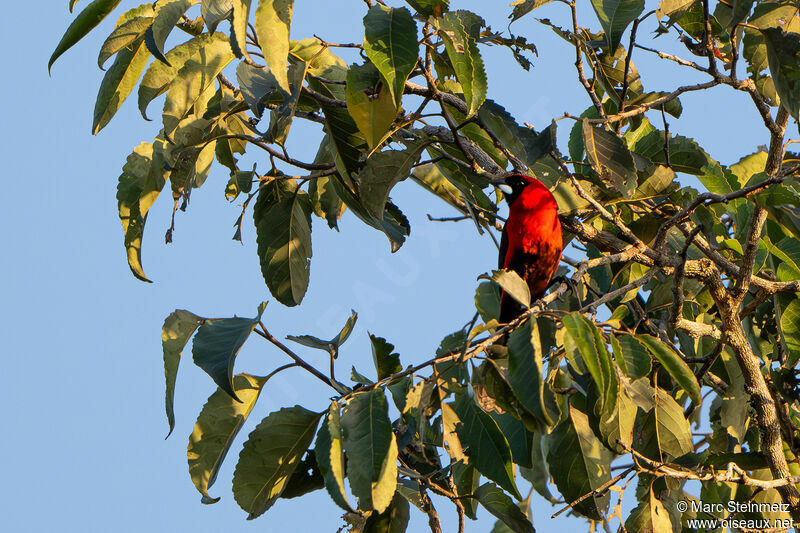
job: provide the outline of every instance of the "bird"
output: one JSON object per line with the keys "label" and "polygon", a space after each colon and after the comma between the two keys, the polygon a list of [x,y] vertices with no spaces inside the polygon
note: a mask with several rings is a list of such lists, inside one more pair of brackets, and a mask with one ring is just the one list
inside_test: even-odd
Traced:
{"label": "bird", "polygon": [[[563,247],[561,227],[558,216],[558,203],[548,188],[536,178],[521,174],[511,174],[498,184],[498,188],[503,192],[509,207],[509,214],[503,229],[500,243],[498,267],[516,272],[528,285],[532,301],[543,296],[558,267]],[[500,323],[506,324],[518,317],[525,310],[522,306],[501,290],[500,315]]]}

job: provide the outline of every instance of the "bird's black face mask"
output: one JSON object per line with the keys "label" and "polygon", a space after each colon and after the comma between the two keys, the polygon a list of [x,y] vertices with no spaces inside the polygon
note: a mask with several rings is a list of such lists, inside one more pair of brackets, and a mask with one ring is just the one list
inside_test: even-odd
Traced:
{"label": "bird's black face mask", "polygon": [[505,195],[507,202],[510,206],[522,192],[523,190],[529,183],[522,175],[512,175],[509,176],[499,183],[498,187]]}

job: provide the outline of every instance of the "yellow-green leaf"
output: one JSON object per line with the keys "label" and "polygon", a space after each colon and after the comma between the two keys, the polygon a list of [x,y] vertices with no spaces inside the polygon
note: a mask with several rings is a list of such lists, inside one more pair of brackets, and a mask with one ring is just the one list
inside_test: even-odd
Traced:
{"label": "yellow-green leaf", "polygon": [[249,416],[267,379],[243,373],[236,376],[233,382],[235,392],[242,402],[237,402],[225,391],[218,389],[211,395],[199,415],[189,439],[187,454],[190,476],[195,486],[202,496],[202,503],[215,503],[220,498],[212,498],[207,491],[214,483],[220,468],[229,450],[233,440],[237,435]]}
{"label": "yellow-green leaf", "polygon": [[174,393],[178,369],[183,349],[190,338],[202,321],[202,318],[186,310],[176,310],[167,317],[162,327],[162,344],[166,384],[165,405],[169,426],[169,432],[167,436],[173,431],[175,422],[174,415]]}
{"label": "yellow-green leaf", "polygon": [[291,93],[289,80],[287,76],[287,63],[289,51],[289,38],[293,9],[294,0],[259,0],[255,15],[255,28],[259,44],[264,56],[264,59],[274,75],[280,87],[287,93]]}
{"label": "yellow-green leaf", "polygon": [[108,124],[137,83],[148,61],[150,54],[140,38],[118,53],[114,63],[103,78],[98,94],[95,106],[92,133],[96,134]]}

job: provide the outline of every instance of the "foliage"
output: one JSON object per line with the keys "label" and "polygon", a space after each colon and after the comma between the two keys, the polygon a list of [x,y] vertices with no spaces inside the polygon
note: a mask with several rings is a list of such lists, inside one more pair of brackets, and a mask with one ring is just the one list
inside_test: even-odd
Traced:
{"label": "foliage", "polygon": [[[738,484],[737,500],[785,501],[794,520],[800,520],[795,458],[800,450],[796,363],[800,360],[800,161],[784,148],[787,124],[799,118],[800,16],[794,2],[591,0],[596,19],[579,24],[576,2],[559,2],[563,21],[538,20],[561,37],[577,59],[576,74],[592,105],[558,119],[572,122],[565,157],[556,141],[556,121],[537,133],[487,97],[488,80],[482,54],[487,46],[508,47],[525,70],[532,62],[523,52],[537,50],[525,37],[493,32],[477,13],[452,9],[448,0],[408,0],[408,7],[365,1],[362,42],[338,44],[290,37],[294,0],[161,0],[126,10],[101,48],[98,64],[114,59],[99,87],[92,132],[102,131],[137,86],[141,115],[163,94],[162,127],[154,139],[135,148],[122,169],[117,197],[129,265],[135,277],[147,281],[140,258],[147,213],[161,192],[171,191],[175,209],[186,210],[191,192],[204,184],[215,161],[227,169],[226,199],[244,198],[236,240],[252,203],[260,266],[271,295],[284,306],[300,305],[308,289],[312,255],[312,226],[334,228],[347,210],[387,237],[393,252],[410,236],[409,222],[391,198],[392,187],[408,177],[449,204],[483,233],[501,228],[498,181],[510,170],[536,175],[555,192],[569,248],[564,260],[569,278],[536,302],[514,272],[493,271],[475,288],[476,315],[463,330],[446,336],[436,354],[406,367],[387,340],[370,334],[378,381],[353,372],[353,386],[337,381],[332,371],[358,316],[354,313],[336,337],[288,336],[295,343],[330,354],[330,374],[320,371],[274,337],[262,322],[263,303],[254,318],[204,318],[180,309],[168,317],[163,328],[167,417],[172,431],[174,389],[182,350],[193,336],[192,358],[218,385],[197,419],[188,450],[190,475],[206,504],[220,466],[270,376],[286,368],[300,366],[335,392],[331,406],[288,406],[267,416],[252,431],[240,452],[233,480],[234,499],[254,519],[279,500],[325,488],[354,531],[404,532],[412,505],[427,514],[434,532],[439,521],[429,494],[450,498],[462,518],[474,519],[478,504],[498,518],[497,531],[532,532],[523,479],[550,502],[556,488],[571,511],[595,522],[615,518],[635,531],[680,531],[682,518],[674,510],[688,480],[700,480],[705,499]],[[681,115],[680,95],[692,92],[710,93],[724,85],[753,102],[765,125],[766,146],[729,167],[718,162],[694,140],[668,131],[666,115]],[[672,38],[686,46],[684,57],[658,51],[660,58],[707,77],[705,82],[648,93],[632,59],[632,47],[654,29],[656,44]],[[240,347],[258,335],[293,359],[268,376],[232,375]],[[120,1],[95,0],[83,8],[58,44],[47,67],[106,18]],[[296,119],[317,124],[323,133],[314,162],[293,159],[284,147]],[[500,287],[528,310],[508,325],[498,323]],[[611,503],[610,490],[621,494],[635,475],[637,507],[627,518]],[[512,22],[532,15],[549,0],[517,0],[509,9]],[[266,155],[253,169],[240,168],[238,158],[250,149]],[[710,423],[712,434],[694,442],[690,423]],[[706,191],[680,185],[682,174],[696,177]],[[338,52],[360,50],[357,63],[348,65]],[[613,478],[613,465],[634,463]],[[177,34],[186,41],[167,49]]]}

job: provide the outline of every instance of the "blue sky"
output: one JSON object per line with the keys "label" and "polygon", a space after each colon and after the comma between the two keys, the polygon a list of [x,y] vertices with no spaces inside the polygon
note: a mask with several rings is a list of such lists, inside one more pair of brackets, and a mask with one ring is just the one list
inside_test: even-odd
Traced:
{"label": "blue sky", "polygon": [[[322,491],[301,500],[280,500],[264,517],[249,523],[232,498],[229,479],[244,435],[268,412],[297,403],[319,411],[327,406],[328,391],[312,377],[291,369],[270,381],[211,492],[223,499],[214,506],[202,506],[186,470],[186,443],[196,416],[215,385],[185,357],[177,383],[175,432],[167,441],[160,329],[165,316],[180,307],[208,317],[253,316],[259,302],[271,299],[260,275],[251,218],[247,216],[242,245],[230,240],[240,208],[223,198],[228,171],[216,165],[203,188],[193,192],[188,212],[179,214],[173,244],[163,244],[172,206],[166,195],[160,198],[150,213],[143,251],[144,268],[154,284],[138,282],[127,269],[115,199],[117,179],[127,154],[139,142],[152,140],[159,126],[142,120],[133,101],[128,101],[108,127],[94,138],[90,133],[94,99],[102,74],[96,67],[96,55],[116,16],[62,57],[47,76],[46,61],[70,20],[66,0],[36,10],[13,6],[0,40],[7,72],[0,94],[5,107],[0,149],[6,191],[0,212],[1,351],[0,400],[6,411],[0,454],[4,459],[4,482],[0,486],[0,530],[16,532],[71,531],[218,531],[337,530],[341,512]],[[469,223],[431,223],[424,215],[451,215],[446,205],[407,180],[391,194],[412,222],[412,236],[398,253],[391,255],[386,238],[346,213],[338,233],[314,219],[311,285],[301,308],[288,309],[271,300],[263,319],[278,338],[291,334],[335,335],[353,308],[360,313],[357,327],[341,354],[337,375],[347,376],[351,364],[367,375],[373,374],[367,331],[385,337],[395,345],[405,365],[429,359],[441,339],[472,318],[476,277],[496,265],[496,248]],[[590,104],[574,76],[574,51],[529,15],[512,27],[540,47],[530,73],[518,68],[507,49],[483,48],[489,77],[489,95],[518,117],[540,129],[567,110],[577,116]],[[718,87],[711,96],[688,95],[682,99],[685,119],[671,121],[671,132],[696,138],[720,162],[731,163],[766,143],[766,133],[748,97]],[[296,0],[292,38],[305,38],[317,34],[329,41],[361,41],[363,1]],[[668,90],[697,79],[637,52],[634,58],[648,90]],[[238,358],[236,370],[263,374],[287,361],[281,352],[254,337]],[[509,9],[505,2],[453,1],[452,7],[474,9],[497,30],[505,29]],[[287,149],[295,158],[313,159],[319,128],[295,126]],[[551,505],[535,498],[534,523],[542,532],[553,527]],[[538,10],[536,15],[564,21],[565,6],[555,3]],[[485,511],[469,531],[488,531],[494,521]],[[440,513],[451,525],[455,514],[446,501],[436,501]],[[324,366],[321,352],[299,349],[310,361]],[[585,10],[584,23],[599,28],[593,13]],[[418,512],[411,532],[426,527]],[[562,140],[570,124],[560,122]],[[668,36],[659,45],[673,48]],[[134,5],[126,0],[118,12]]]}

